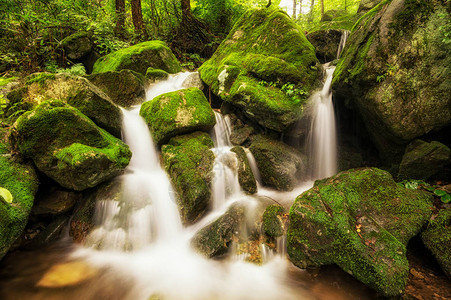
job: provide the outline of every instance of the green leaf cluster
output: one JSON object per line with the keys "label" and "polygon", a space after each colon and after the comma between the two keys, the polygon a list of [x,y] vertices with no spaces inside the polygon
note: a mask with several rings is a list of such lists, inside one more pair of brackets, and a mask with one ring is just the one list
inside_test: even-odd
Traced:
{"label": "green leaf cluster", "polygon": [[440,186],[436,185],[432,185],[421,180],[404,180],[398,183],[398,184],[408,189],[416,190],[416,189],[428,191],[432,193],[437,197],[444,203],[448,203],[451,202],[451,194],[444,190]]}

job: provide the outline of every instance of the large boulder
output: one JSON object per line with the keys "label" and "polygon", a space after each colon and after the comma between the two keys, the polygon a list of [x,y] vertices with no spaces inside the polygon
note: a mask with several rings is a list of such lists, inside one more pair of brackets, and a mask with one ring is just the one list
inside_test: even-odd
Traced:
{"label": "large boulder", "polygon": [[152,134],[152,136],[156,144],[161,145],[165,143],[171,138],[177,135],[198,131],[202,131],[209,132],[214,126],[216,122],[214,113],[203,93],[197,88],[191,88],[167,93],[159,96],[150,101],[144,103],[141,107],[140,114],[145,120]]}
{"label": "large boulder", "polygon": [[130,107],[130,106],[142,103],[145,99],[145,79],[143,75],[130,70],[124,69],[126,70],[112,71],[94,74],[87,76],[88,80],[98,87],[109,96],[112,102],[123,107]]}
{"label": "large boulder", "polygon": [[151,67],[163,70],[170,73],[178,73],[181,69],[180,64],[166,43],[162,41],[155,40],[140,43],[111,53],[98,59],[94,65],[93,69],[93,73],[98,73],[110,71],[118,71],[124,69],[129,69],[145,75],[148,68]]}
{"label": "large boulder", "polygon": [[306,159],[298,150],[279,141],[268,138],[262,135],[258,135],[253,138],[252,143],[249,149],[255,158],[263,183],[276,189],[285,191],[292,190],[301,178],[301,175],[305,173]]}
{"label": "large boulder", "polygon": [[8,93],[9,107],[7,114],[10,115],[24,111],[31,110],[45,100],[54,99],[62,101],[78,109],[101,127],[117,137],[121,137],[121,126],[122,114],[118,106],[111,102],[110,98],[96,86],[89,82],[86,78],[65,74],[35,73],[27,77],[24,85]]}
{"label": "large boulder", "polygon": [[370,10],[384,0],[361,0],[359,4],[358,12],[360,13],[364,13]]}
{"label": "large boulder", "polygon": [[341,38],[343,34],[343,30],[333,29],[329,29],[327,30],[320,30],[310,33],[306,36],[309,41],[315,48],[316,52],[316,56],[320,62],[324,63],[332,61],[337,58],[337,53]]}
{"label": "large boulder", "polygon": [[326,179],[316,181],[314,187],[300,195],[290,209],[290,221],[287,237],[287,248],[290,259],[294,264],[302,268],[332,264],[336,264],[362,282],[387,296],[392,296],[401,293],[405,287],[409,271],[409,267],[406,255],[406,245],[410,238],[418,234],[422,227],[429,219],[432,213],[432,196],[428,193],[416,190],[409,190],[395,183],[389,173],[375,168],[364,168],[345,171]]}
{"label": "large boulder", "polygon": [[439,173],[443,167],[451,161],[451,150],[443,144],[436,141],[433,141],[429,143],[421,140],[415,140],[408,145],[404,154],[399,168],[398,179],[421,179],[425,180],[435,174]]}
{"label": "large boulder", "polygon": [[210,87],[212,92],[243,111],[250,118],[265,127],[280,132],[288,132],[295,122],[301,117],[304,103],[317,77],[317,61],[313,47],[305,37],[302,31],[287,14],[277,9],[270,9],[249,10],[241,17],[210,59],[201,66],[199,70],[202,80]]}
{"label": "large boulder", "polygon": [[0,142],[0,260],[7,252],[11,246],[22,233],[27,223],[28,219],[34,200],[34,196],[38,187],[38,179],[34,169],[30,166],[17,163],[13,161],[6,148],[6,145]]}
{"label": "large boulder", "polygon": [[441,209],[438,214],[433,216],[430,221],[427,228],[421,235],[422,240],[428,249],[433,253],[445,274],[450,278],[451,278],[451,208]]}
{"label": "large boulder", "polygon": [[451,43],[443,42],[446,37],[443,28],[449,25],[449,11],[443,1],[435,0],[430,1],[416,0],[384,0],[360,19],[354,27],[349,38],[343,55],[335,70],[333,82],[334,95],[338,103],[349,103],[350,108],[357,108],[361,115],[371,136],[383,159],[387,164],[399,163],[405,147],[411,140],[440,129],[450,124],[451,118],[451,83],[449,79],[451,75]]}
{"label": "large boulder", "polygon": [[213,176],[212,171],[215,158],[214,153],[209,149],[213,147],[213,142],[208,134],[204,132],[196,132],[189,134],[172,138],[167,145],[162,146],[162,155],[164,167],[170,177],[177,195],[177,200],[183,224],[191,224],[204,215],[210,203],[211,191],[211,184]]}
{"label": "large boulder", "polygon": [[64,103],[57,101],[43,102],[32,111],[24,113],[15,123],[12,129],[10,137],[15,149],[28,158],[32,159],[38,169],[64,187],[80,191],[98,184],[120,174],[128,164],[131,157],[131,153],[127,145],[97,126],[78,110]]}
{"label": "large boulder", "polygon": [[91,73],[95,62],[100,56],[94,49],[94,44],[91,33],[81,31],[70,35],[66,37],[61,41],[59,45],[64,52],[64,56],[72,63],[82,63],[88,73]]}

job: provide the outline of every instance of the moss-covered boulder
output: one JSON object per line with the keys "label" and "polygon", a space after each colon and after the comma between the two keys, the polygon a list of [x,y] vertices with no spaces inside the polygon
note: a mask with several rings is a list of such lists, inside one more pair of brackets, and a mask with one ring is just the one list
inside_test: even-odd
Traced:
{"label": "moss-covered boulder", "polygon": [[214,126],[216,122],[213,111],[203,93],[197,88],[191,88],[163,94],[150,101],[144,103],[141,107],[140,114],[145,120],[152,134],[152,136],[156,144],[161,145],[165,143],[171,138],[177,135],[188,133],[195,131],[210,131]]}
{"label": "moss-covered boulder", "polygon": [[337,58],[337,53],[341,38],[343,34],[343,30],[333,29],[327,30],[320,30],[310,33],[306,36],[309,41],[315,48],[316,52],[316,56],[320,62],[324,63],[332,61]]}
{"label": "moss-covered boulder", "polygon": [[436,258],[445,274],[450,278],[451,278],[451,208],[447,208],[439,211],[438,215],[434,215],[431,219],[426,230],[421,234],[422,241],[426,246],[433,254]]}
{"label": "moss-covered boulder", "polygon": [[27,223],[28,219],[34,200],[34,196],[38,187],[38,179],[34,169],[30,166],[17,163],[13,161],[7,150],[6,145],[0,141],[0,260],[5,255],[15,241],[22,233]]}
{"label": "moss-covered boulder", "polygon": [[124,69],[129,69],[145,75],[149,67],[163,70],[169,73],[178,73],[181,69],[180,64],[166,43],[162,41],[155,40],[140,43],[111,53],[98,59],[94,65],[93,69],[93,73],[98,73],[110,71],[118,71]]}
{"label": "moss-covered boulder", "polygon": [[66,57],[72,61],[76,61],[79,60],[90,53],[93,45],[89,35],[87,32],[79,32],[74,34],[70,35],[65,38],[60,42],[60,46],[64,49],[64,53]]}
{"label": "moss-covered boulder", "polygon": [[399,163],[406,145],[412,140],[450,124],[451,120],[451,100],[449,96],[451,89],[451,55],[451,43],[445,42],[446,36],[444,29],[450,27],[449,7],[443,1],[437,0],[428,1],[420,0],[384,0],[361,18],[353,28],[341,59],[335,70],[333,82],[334,95],[338,103],[347,103],[359,111],[374,142],[385,162],[390,163]]}
{"label": "moss-covered boulder", "polygon": [[358,12],[360,13],[364,13],[370,10],[383,1],[381,0],[361,0],[359,4]]}
{"label": "moss-covered boulder", "polygon": [[294,264],[302,268],[332,264],[336,264],[362,282],[387,296],[399,295],[406,285],[409,268],[406,256],[406,245],[410,238],[416,235],[431,216],[433,206],[431,195],[423,191],[409,190],[395,183],[389,173],[375,168],[364,168],[345,171],[326,179],[316,181],[314,187],[300,195],[290,209],[290,222],[287,235],[287,248],[290,259]]}
{"label": "moss-covered boulder", "polygon": [[398,179],[421,179],[425,180],[435,174],[439,173],[442,168],[451,161],[451,149],[439,142],[435,141],[428,143],[421,140],[415,140],[407,146],[405,153],[403,157],[399,168]]}
{"label": "moss-covered boulder", "polygon": [[314,48],[307,40],[302,31],[287,14],[277,9],[270,9],[249,10],[241,17],[210,59],[201,66],[199,70],[202,80],[210,87],[212,92],[241,110],[250,118],[265,127],[281,132],[288,131],[295,122],[301,117],[304,102],[316,79],[318,62],[315,56]]}
{"label": "moss-covered boulder", "polygon": [[285,214],[285,210],[281,205],[274,204],[267,207],[263,215],[263,229],[265,234],[270,237],[275,238],[279,237],[285,234],[286,228],[287,219]]}
{"label": "moss-covered boulder", "polygon": [[231,151],[235,153],[237,157],[238,161],[238,179],[241,187],[246,193],[250,194],[257,193],[257,188],[256,181],[251,168],[246,154],[242,147],[237,146],[232,148],[231,147]]}
{"label": "moss-covered boulder", "polygon": [[131,153],[127,145],[97,126],[78,110],[64,103],[57,101],[43,102],[32,111],[24,113],[16,122],[11,132],[10,138],[16,150],[26,157],[32,159],[38,169],[64,187],[76,190],[83,190],[96,185],[120,174],[128,164],[131,157]]}
{"label": "moss-covered boulder", "polygon": [[238,241],[243,228],[243,223],[245,219],[245,206],[239,203],[235,203],[225,213],[213,222],[199,230],[193,238],[191,242],[192,246],[200,253],[210,258],[213,257],[222,255],[227,253],[232,245],[233,240]]}
{"label": "moss-covered boulder", "polygon": [[145,99],[145,80],[143,75],[130,70],[122,70],[120,71],[111,71],[94,74],[87,76],[88,80],[109,96],[112,102],[123,107],[130,107],[130,106],[142,103]]}
{"label": "moss-covered boulder", "polygon": [[253,138],[252,143],[249,149],[255,158],[263,183],[276,189],[285,191],[293,189],[297,182],[301,179],[301,175],[305,172],[306,160],[305,156],[301,154],[298,150],[279,141],[270,139],[262,135],[258,135]]}
{"label": "moss-covered boulder", "polygon": [[96,86],[89,82],[86,78],[64,74],[40,73],[34,73],[25,78],[25,83],[20,87],[8,93],[7,97],[9,101],[7,115],[11,115],[31,110],[42,102],[47,100],[54,99],[62,101],[78,109],[101,127],[117,137],[121,137],[121,126],[122,114],[118,106],[111,102],[110,98]]}
{"label": "moss-covered boulder", "polygon": [[266,208],[273,202],[265,198],[244,198],[230,205],[224,214],[202,228],[194,235],[191,241],[192,247],[204,256],[211,258],[231,253],[242,254],[246,256],[246,260],[252,262],[261,262],[261,254],[256,252],[260,252],[260,230],[262,225],[261,220]]}
{"label": "moss-covered boulder", "polygon": [[187,224],[191,224],[203,216],[207,209],[210,202],[211,192],[211,182],[213,177],[212,170],[215,157],[212,151],[209,149],[213,147],[213,142],[208,134],[203,132],[196,132],[189,134],[172,138],[167,145],[162,146],[162,155],[164,167],[170,177],[177,195],[177,202],[183,223]]}

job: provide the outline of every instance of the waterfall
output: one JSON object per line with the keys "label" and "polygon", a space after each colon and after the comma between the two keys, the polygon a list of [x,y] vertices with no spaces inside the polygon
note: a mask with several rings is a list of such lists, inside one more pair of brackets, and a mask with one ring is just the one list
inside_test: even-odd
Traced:
{"label": "waterfall", "polygon": [[[332,91],[331,87],[335,66],[331,66],[329,62],[323,65],[325,77],[324,83],[321,90],[313,94],[310,100],[310,118],[311,116],[310,131],[308,137],[307,145],[310,161],[311,175],[313,179],[319,179],[332,176],[337,172],[337,148],[336,125],[334,108],[332,100]],[[339,58],[345,45],[349,32],[344,30],[340,42],[337,52],[337,58]]]}
{"label": "waterfall", "polygon": [[344,48],[348,37],[350,33],[349,31],[345,30],[344,30],[341,37],[339,45],[337,50],[337,54],[336,58],[339,59]]}

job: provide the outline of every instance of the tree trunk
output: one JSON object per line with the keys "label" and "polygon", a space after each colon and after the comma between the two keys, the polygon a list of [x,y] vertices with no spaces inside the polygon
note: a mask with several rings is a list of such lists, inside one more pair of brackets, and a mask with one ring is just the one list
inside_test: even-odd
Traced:
{"label": "tree trunk", "polygon": [[141,5],[141,0],[132,0],[131,3],[132,19],[135,29],[136,33],[141,37],[139,38],[147,39],[147,34],[144,27],[142,12]]}
{"label": "tree trunk", "polygon": [[303,0],[300,0],[299,7],[299,16],[301,16],[302,12],[302,4]]}
{"label": "tree trunk", "polygon": [[324,13],[324,0],[321,0],[320,4],[321,2],[321,19],[323,19]]}
{"label": "tree trunk", "polygon": [[296,0],[293,0],[293,11],[292,15],[293,19],[296,19]]}
{"label": "tree trunk", "polygon": [[187,20],[191,17],[191,13],[190,0],[181,0],[182,19],[182,21],[183,23],[183,20]]}
{"label": "tree trunk", "polygon": [[125,18],[125,0],[115,0],[116,21],[116,34],[122,37],[124,36]]}
{"label": "tree trunk", "polygon": [[312,22],[313,20],[313,12],[315,0],[311,0],[310,10],[309,15],[309,22]]}

